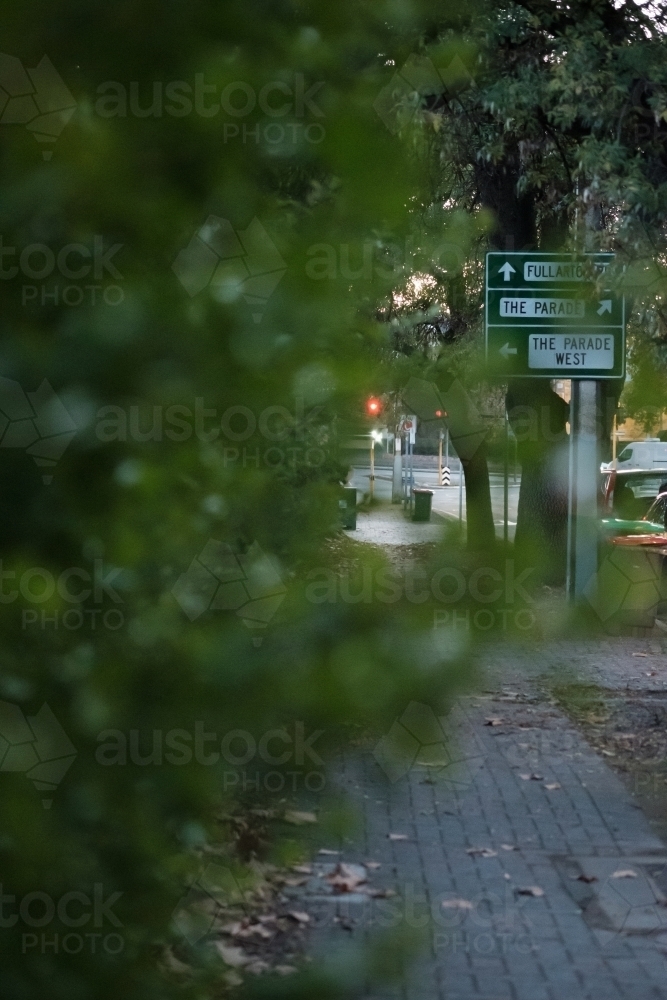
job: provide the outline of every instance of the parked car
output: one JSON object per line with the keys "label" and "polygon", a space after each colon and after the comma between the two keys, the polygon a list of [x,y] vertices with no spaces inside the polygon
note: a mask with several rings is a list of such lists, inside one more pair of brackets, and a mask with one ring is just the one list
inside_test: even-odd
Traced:
{"label": "parked car", "polygon": [[660,492],[647,512],[645,520],[652,524],[662,524],[663,530],[667,531],[667,490],[664,492]]}
{"label": "parked car", "polygon": [[602,489],[602,520],[605,527],[604,535],[611,533],[622,535],[661,532],[665,532],[665,522],[663,516],[654,517],[654,504],[659,495],[667,492],[667,466],[657,469],[625,470],[612,470],[604,474]]}
{"label": "parked car", "polygon": [[[648,470],[662,468],[667,468],[667,442],[661,441],[657,438],[649,438],[642,441],[629,442],[621,451],[616,460],[616,470]],[[601,466],[602,471],[611,471],[613,463]]]}
{"label": "parked car", "polygon": [[655,470],[613,471],[605,477],[603,511],[606,516],[601,519],[600,550],[596,605],[602,619],[623,626],[651,628],[658,618],[664,618],[667,595],[667,469]]}

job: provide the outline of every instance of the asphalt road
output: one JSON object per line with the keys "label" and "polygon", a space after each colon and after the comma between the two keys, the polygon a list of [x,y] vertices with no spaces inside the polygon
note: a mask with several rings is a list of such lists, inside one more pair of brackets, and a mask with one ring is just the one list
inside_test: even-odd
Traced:
{"label": "asphalt road", "polygon": [[[456,469],[452,470],[452,484],[447,487],[441,487],[438,483],[438,475],[436,470],[414,469],[415,486],[428,488],[434,491],[432,510],[447,518],[458,519],[460,509],[462,519],[466,521],[466,505],[465,482],[462,483],[461,500],[459,498],[459,482],[460,472]],[[502,475],[491,472],[490,477],[492,508],[497,537],[503,536],[504,503]],[[508,535],[511,540],[515,532],[520,480],[520,473],[515,484],[510,473],[508,505]],[[379,499],[391,500],[392,469],[385,467],[376,467],[375,478],[375,496]],[[351,484],[367,495],[370,489],[370,466],[354,466]]]}

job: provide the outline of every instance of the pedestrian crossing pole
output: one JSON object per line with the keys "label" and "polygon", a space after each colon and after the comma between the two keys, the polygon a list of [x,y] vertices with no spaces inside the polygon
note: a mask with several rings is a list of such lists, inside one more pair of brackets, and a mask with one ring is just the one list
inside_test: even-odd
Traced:
{"label": "pedestrian crossing pole", "polygon": [[[440,431],[439,440],[438,463],[440,486],[449,486],[451,483],[451,476],[449,466],[449,432],[447,428],[446,432]],[[443,463],[443,438],[446,434],[446,456],[444,466]]]}

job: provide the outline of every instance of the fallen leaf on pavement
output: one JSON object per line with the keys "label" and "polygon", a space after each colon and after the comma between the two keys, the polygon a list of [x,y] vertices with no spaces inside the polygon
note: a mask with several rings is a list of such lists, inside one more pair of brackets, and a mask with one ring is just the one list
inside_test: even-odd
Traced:
{"label": "fallen leaf on pavement", "polygon": [[284,885],[291,887],[299,887],[305,885],[308,881],[308,877],[303,876],[301,877],[284,877],[282,880]]}
{"label": "fallen leaf on pavement", "polygon": [[222,977],[226,985],[231,987],[235,987],[239,986],[243,984],[243,980],[241,976],[237,973],[230,970],[224,973]]}
{"label": "fallen leaf on pavement", "polygon": [[302,911],[289,911],[287,915],[300,924],[306,924],[310,922],[310,915]]}
{"label": "fallen leaf on pavement", "polygon": [[259,937],[268,940],[274,936],[276,932],[265,927],[263,923],[251,923],[247,919],[227,925],[222,928],[223,933],[230,934],[232,937],[244,939],[254,937]]}
{"label": "fallen leaf on pavement", "polygon": [[373,869],[377,869],[381,867],[381,863],[374,861],[368,861],[364,862],[366,868]]}
{"label": "fallen leaf on pavement", "polygon": [[522,773],[519,775],[522,780],[526,780],[542,781],[544,776],[534,773],[526,774]]}
{"label": "fallen leaf on pavement", "polygon": [[252,974],[259,975],[269,970],[270,967],[268,963],[260,959],[254,958],[251,963],[246,966],[245,971],[252,973]]}
{"label": "fallen leaf on pavement", "polygon": [[392,833],[387,834],[389,840],[394,841],[405,841],[409,839],[408,834]]}
{"label": "fallen leaf on pavement", "polygon": [[478,856],[488,858],[497,856],[497,851],[494,850],[487,847],[471,847],[466,850],[466,853],[473,856]]}
{"label": "fallen leaf on pavement", "polygon": [[525,895],[535,897],[540,897],[544,896],[544,891],[541,887],[537,886],[531,886],[527,887],[519,887],[515,889],[516,894],[521,895]]}
{"label": "fallen leaf on pavement", "polygon": [[647,657],[648,655],[647,653],[643,652],[633,652],[632,655],[634,657]]}
{"label": "fallen leaf on pavement", "polygon": [[170,949],[166,949],[162,957],[163,962],[166,968],[171,972],[178,974],[190,974],[192,970],[191,966],[182,962],[174,955]]}
{"label": "fallen leaf on pavement", "polygon": [[515,845],[507,844],[503,843],[502,845],[501,843],[501,848],[506,851],[511,851],[518,850],[518,847]]}
{"label": "fallen leaf on pavement", "polygon": [[546,783],[544,787],[548,790],[556,790],[561,788],[561,784],[558,782],[554,782],[550,783]]}
{"label": "fallen leaf on pavement", "polygon": [[250,963],[251,958],[242,948],[232,945],[228,945],[216,940],[216,947],[225,964],[233,968],[240,968]]}
{"label": "fallen leaf on pavement", "polygon": [[303,874],[312,874],[312,866],[304,864],[305,865],[296,865],[292,866],[292,870],[298,873]]}
{"label": "fallen leaf on pavement", "polygon": [[504,719],[501,717],[486,717],[484,725],[493,727],[502,725],[504,723]]}
{"label": "fallen leaf on pavement", "polygon": [[317,816],[312,812],[306,812],[291,810],[287,810],[284,814],[284,820],[289,823],[296,825],[301,825],[309,823],[318,823]]}
{"label": "fallen leaf on pavement", "polygon": [[619,879],[622,878],[634,878],[638,877],[636,872],[631,869],[621,869],[614,872],[611,876],[611,878]]}
{"label": "fallen leaf on pavement", "polygon": [[326,876],[326,880],[333,886],[334,890],[341,893],[352,892],[367,881],[365,873],[357,866],[350,865],[340,862],[336,867],[332,873]]}
{"label": "fallen leaf on pavement", "polygon": [[475,905],[471,901],[461,898],[453,898],[453,899],[442,900],[441,907],[445,909],[450,909],[473,910]]}

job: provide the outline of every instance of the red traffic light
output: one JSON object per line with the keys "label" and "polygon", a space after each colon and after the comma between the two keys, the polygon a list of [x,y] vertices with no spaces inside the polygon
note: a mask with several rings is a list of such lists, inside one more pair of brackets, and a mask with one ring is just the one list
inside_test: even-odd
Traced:
{"label": "red traffic light", "polygon": [[376,397],[369,397],[366,402],[366,410],[368,415],[374,417],[380,415],[382,408],[382,404],[380,399]]}

